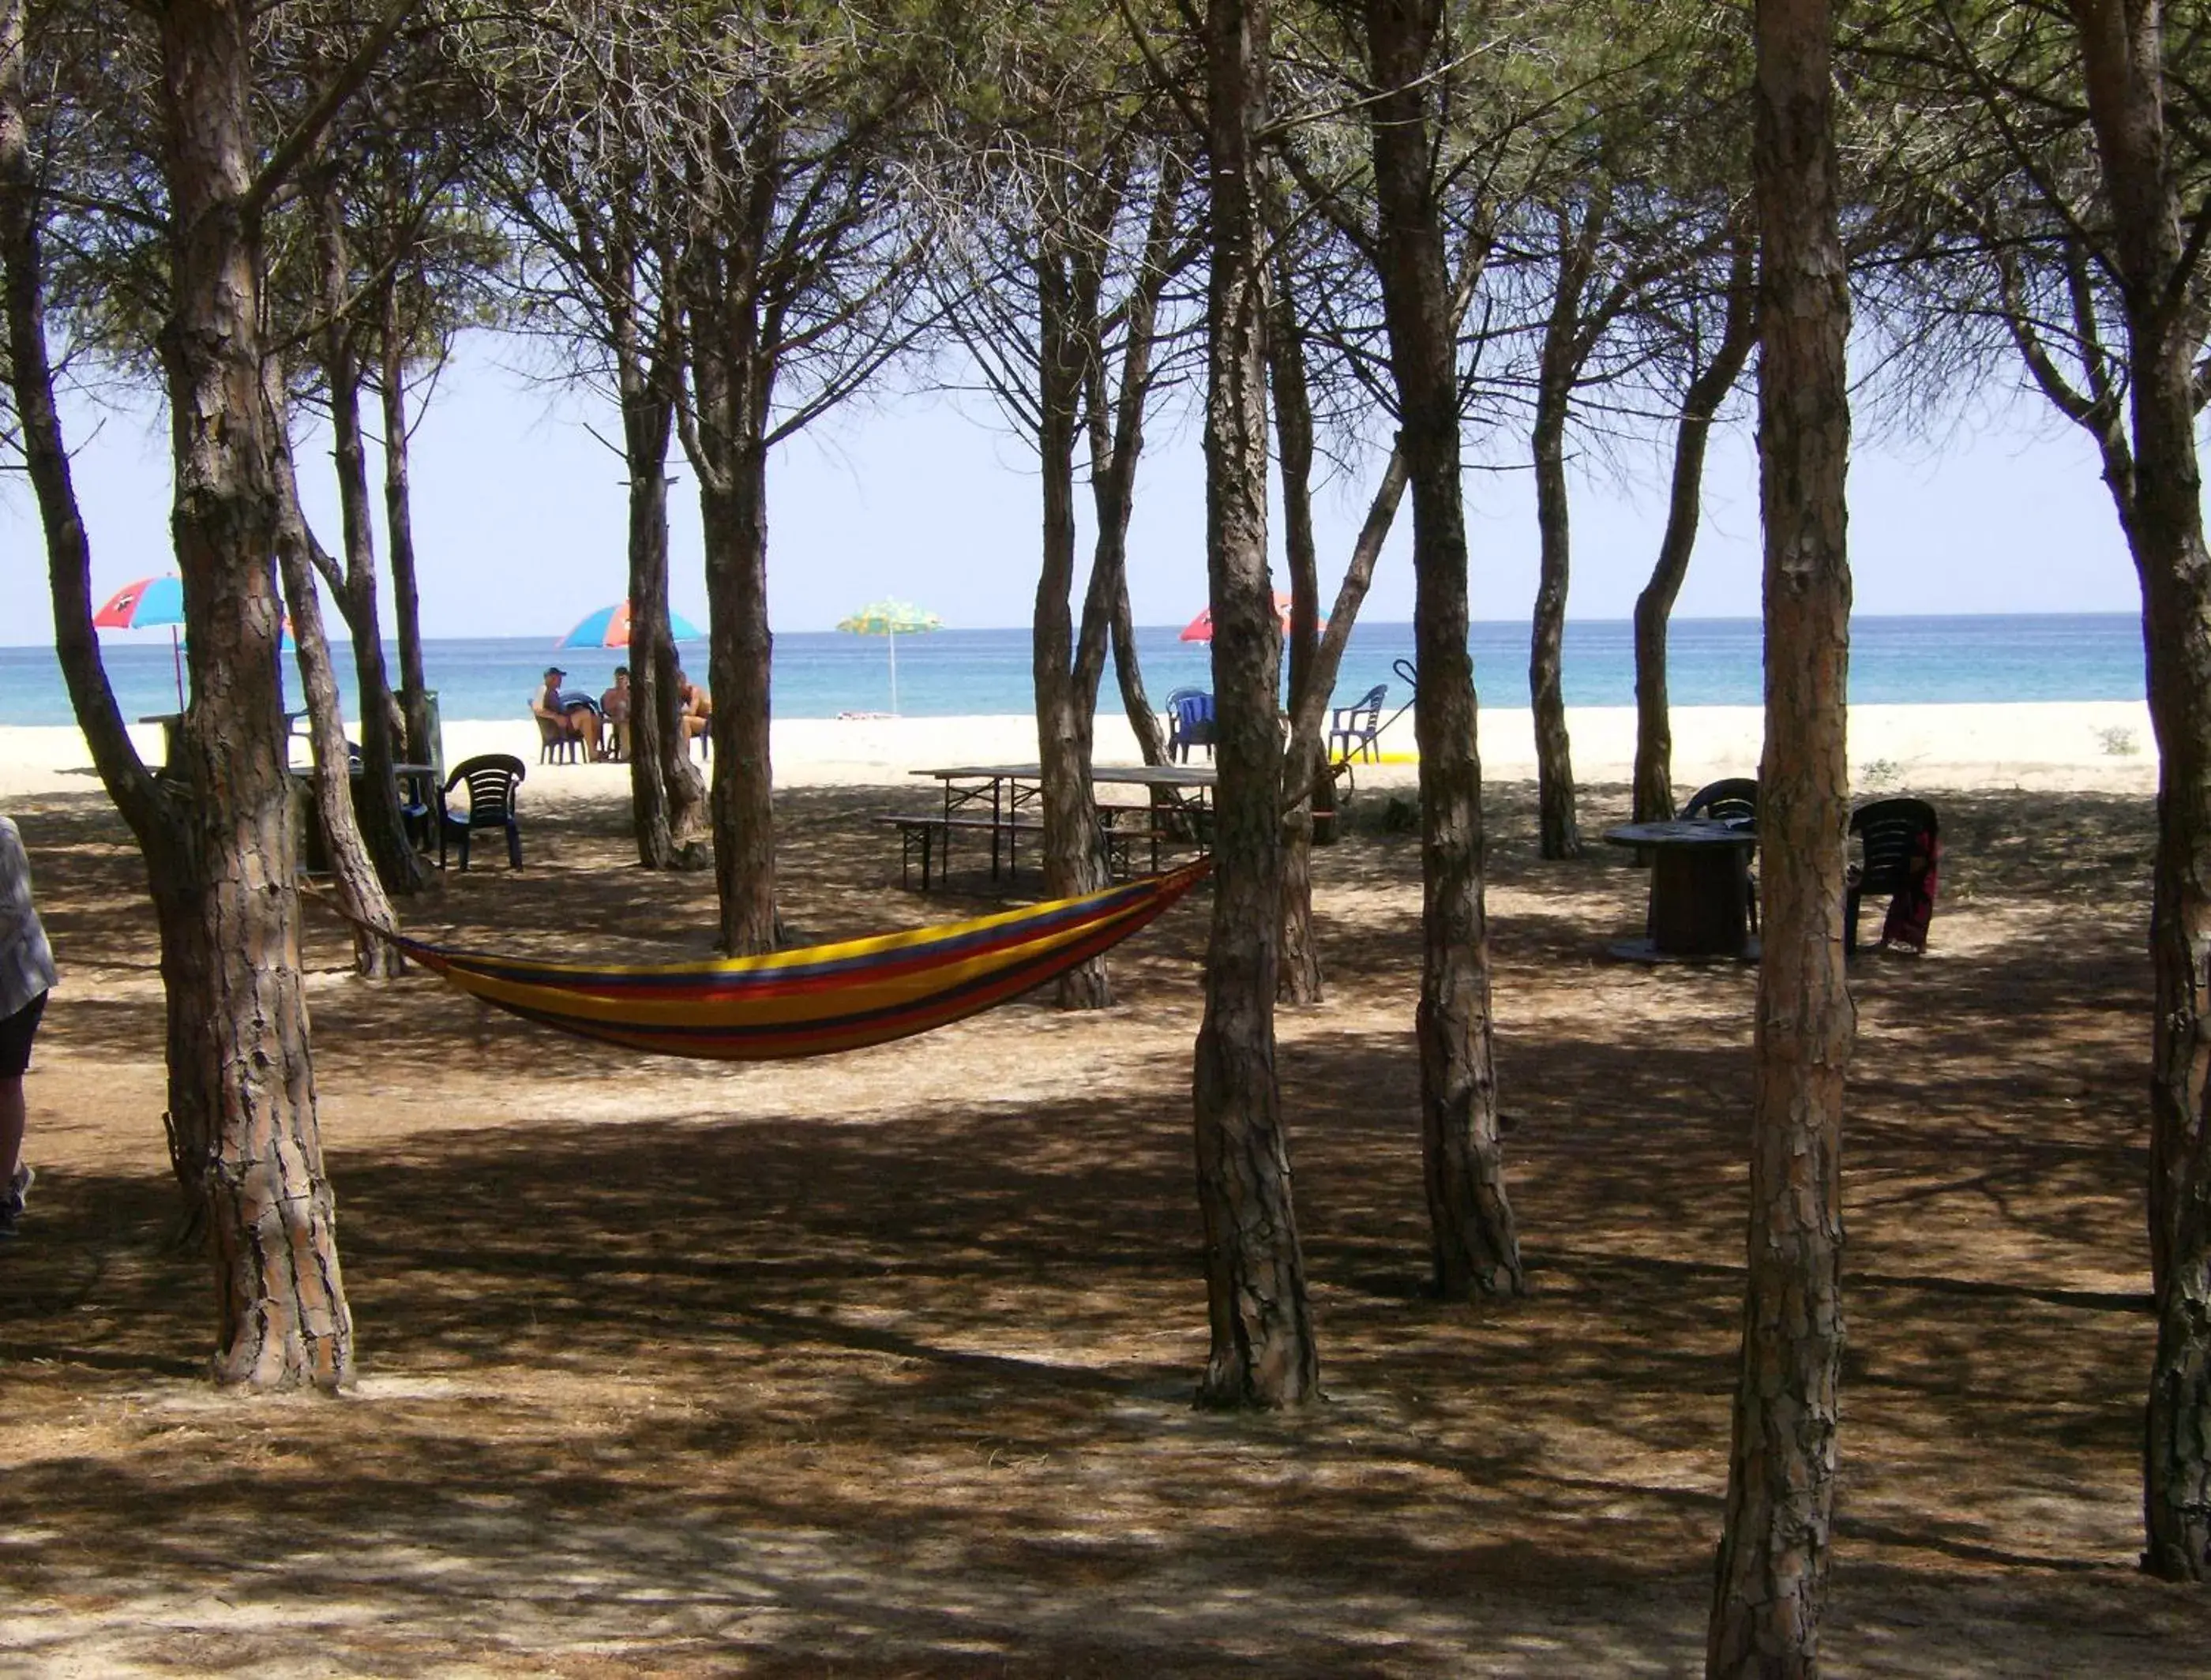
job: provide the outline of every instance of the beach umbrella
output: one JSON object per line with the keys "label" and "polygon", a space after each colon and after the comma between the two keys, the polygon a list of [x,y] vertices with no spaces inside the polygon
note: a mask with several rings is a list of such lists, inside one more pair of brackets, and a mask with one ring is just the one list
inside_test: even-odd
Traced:
{"label": "beach umbrella", "polygon": [[[1209,607],[1198,614],[1182,632],[1178,639],[1184,642],[1209,643],[1214,633]],[[1290,630],[1291,597],[1277,591],[1273,599],[1283,634],[1287,636]]]}
{"label": "beach umbrella", "polygon": [[[119,590],[94,615],[94,627],[134,629],[167,627],[171,629],[179,708],[181,712],[185,705],[180,642],[176,628],[186,623],[180,578],[173,573],[136,581]],[[280,611],[280,649],[289,651],[293,647],[288,611]]]}
{"label": "beach umbrella", "polygon": [[94,615],[94,625],[100,628],[136,629],[167,626],[171,630],[179,712],[185,707],[180,644],[175,628],[185,622],[180,578],[173,573],[136,581],[116,593]]}
{"label": "beach umbrella", "polygon": [[887,599],[863,607],[836,626],[841,632],[863,635],[882,635],[888,638],[891,701],[891,711],[895,715],[898,710],[895,639],[899,633],[918,634],[942,629],[942,620],[936,615],[910,603]]}
{"label": "beach umbrella", "polygon": [[[631,613],[629,602],[626,600],[589,614],[554,645],[559,649],[614,649],[628,647],[631,638]],[[668,616],[672,639],[680,642],[703,639],[705,634],[681,614],[671,611]]]}

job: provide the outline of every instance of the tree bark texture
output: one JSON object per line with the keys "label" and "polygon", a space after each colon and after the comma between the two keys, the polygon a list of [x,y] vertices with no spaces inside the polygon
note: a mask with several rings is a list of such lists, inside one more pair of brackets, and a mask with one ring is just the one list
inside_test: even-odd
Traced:
{"label": "tree bark texture", "polygon": [[24,85],[26,65],[25,0],[0,0],[0,285],[3,285],[8,353],[0,366],[9,376],[25,462],[47,550],[57,654],[74,709],[103,783],[148,857],[169,836],[172,815],[136,752],[105,674],[93,619],[89,540],[74,486],[71,461],[56,401],[53,365],[45,329],[45,273],[38,166],[30,154]]}
{"label": "tree bark texture", "polygon": [[1423,843],[1423,973],[1415,1025],[1421,1066],[1421,1131],[1434,1287],[1447,1298],[1518,1294],[1525,1288],[1497,1118],[1475,686],[1468,640],[1468,550],[1462,499],[1455,318],[1434,185],[1426,78],[1443,14],[1440,0],[1367,0],[1366,15],[1374,97],[1367,106],[1379,215],[1379,274],[1414,517],[1415,645],[1420,679],[1415,707]]}
{"label": "tree bark texture", "polygon": [[[705,799],[705,779],[693,767],[681,721],[681,701],[669,603],[669,540],[667,467],[675,405],[670,391],[675,375],[672,331],[663,327],[650,353],[640,341],[635,313],[618,302],[610,311],[610,335],[621,403],[628,499],[627,525],[631,636],[627,662],[631,669],[630,772],[639,862],[650,869],[685,867],[694,851],[690,844]],[[633,281],[633,266],[624,263],[615,299],[625,299]]]}
{"label": "tree bark texture", "polygon": [[722,947],[731,957],[770,952],[778,945],[770,746],[772,638],[767,617],[767,426],[775,370],[757,293],[759,268],[774,205],[774,135],[754,136],[742,159],[724,159],[727,178],[745,183],[744,202],[725,212],[730,223],[723,245],[698,250],[688,269],[695,415],[683,438],[699,477],[709,612],[712,770],[709,795]]}
{"label": "tree bark texture", "polygon": [[1213,907],[1206,979],[1206,1008],[1194,1055],[1193,1097],[1199,1197],[1204,1229],[1211,1346],[1199,1401],[1220,1406],[1297,1406],[1318,1398],[1318,1367],[1295,1218],[1274,1056],[1281,755],[1275,717],[1280,643],[1265,547],[1268,448],[1265,389],[1266,292],[1257,136],[1265,121],[1269,15],[1265,0],[1208,0],[1204,21],[1212,262],[1208,286],[1208,375],[1206,406],[1207,541],[1218,763]]}
{"label": "tree bark texture", "polygon": [[781,186],[784,136],[775,120],[760,120],[742,137],[718,132],[702,190],[707,235],[696,239],[684,273],[694,408],[683,442],[699,477],[709,610],[712,768],[709,794],[722,947],[731,957],[770,952],[778,945],[770,741],[772,648],[766,587],[768,427],[779,345],[774,332],[789,304],[763,305],[762,291]]}
{"label": "tree bark texture", "polygon": [[1313,426],[1293,266],[1279,215],[1272,229],[1275,287],[1267,347],[1283,512],[1283,548],[1291,584],[1291,611],[1287,646],[1290,729],[1284,752],[1285,802],[1281,836],[1281,946],[1277,980],[1277,1000],[1295,1005],[1321,1001],[1324,982],[1312,928],[1311,857],[1314,834],[1313,790],[1324,766],[1324,743],[1317,732],[1299,730],[1300,701],[1311,699],[1319,653],[1318,565],[1311,516]]}
{"label": "tree bark texture", "polygon": [[1303,1005],[1322,1001],[1325,985],[1311,923],[1311,849],[1314,836],[1313,797],[1329,772],[1325,728],[1344,651],[1407,485],[1402,450],[1393,448],[1368,509],[1324,628],[1318,610],[1319,584],[1310,510],[1313,432],[1305,361],[1292,299],[1294,279],[1285,262],[1277,262],[1275,328],[1269,337],[1269,358],[1286,527],[1285,553],[1292,583],[1288,736],[1285,749],[1281,940],[1278,999]]}
{"label": "tree bark texture", "polygon": [[[330,567],[328,577],[350,634],[356,676],[363,773],[356,807],[360,836],[387,891],[409,895],[423,885],[420,862],[405,831],[393,770],[400,730],[385,664],[379,608],[374,533],[361,412],[362,372],[341,196],[336,183],[325,172],[310,195],[314,214],[324,318],[320,354],[331,414],[341,519],[342,569]],[[342,753],[337,771],[349,781]]]}
{"label": "tree bark texture", "polygon": [[2211,558],[2205,543],[2190,351],[2203,337],[2200,287],[2191,284],[2177,175],[2167,138],[2163,8],[2154,0],[2071,0],[2128,329],[2133,467],[2129,495],[2113,481],[2141,583],[2149,705],[2160,748],[2159,828],[2150,935],[2154,991],[2148,1223],[2159,1326],[2145,1416],[2143,1567],[2165,1580],[2211,1580]]}
{"label": "tree bark texture", "polygon": [[[337,680],[324,626],[311,552],[313,541],[298,499],[295,468],[288,436],[271,423],[282,510],[276,552],[283,595],[292,620],[306,703],[314,765],[311,797],[327,846],[331,876],[341,909],[351,918],[355,970],[365,977],[391,978],[404,971],[398,948],[369,929],[397,930],[397,923],[356,819],[354,782],[343,725]],[[270,362],[268,380],[272,412],[281,412],[282,389],[276,366]]]}
{"label": "tree bark texture", "polygon": [[204,1203],[221,1306],[215,1375],[222,1383],[336,1388],[351,1381],[353,1334],[337,1260],[333,1194],[324,1169],[299,957],[299,920],[278,676],[280,613],[272,566],[282,515],[273,426],[263,389],[258,202],[251,190],[250,15],[232,0],[176,0],[161,13],[164,169],[169,192],[171,306],[161,338],[171,410],[175,480],[173,530],[186,607],[192,694],[179,733],[180,844],[150,853],[167,995],[172,1149],[182,1175]]}
{"label": "tree bark texture", "polygon": [[[1067,251],[1065,241],[1048,233],[1034,265],[1039,304],[1038,383],[1042,501],[1041,564],[1033,611],[1033,679],[1041,776],[1043,873],[1047,897],[1065,898],[1095,890],[1105,884],[1097,808],[1091,780],[1095,692],[1107,640],[1104,613],[1086,610],[1079,639],[1069,603],[1076,542],[1074,470],[1087,370],[1086,340],[1099,308],[1098,270],[1086,251]],[[1105,961],[1099,957],[1070,970],[1057,985],[1057,1001],[1065,1009],[1104,1008],[1113,1000]],[[1087,245],[1095,228],[1078,226],[1074,240]]]}
{"label": "tree bark texture", "polygon": [[1132,613],[1124,576],[1114,596],[1110,626],[1112,649],[1118,686],[1126,716],[1136,737],[1141,757],[1146,764],[1159,765],[1167,763],[1166,738],[1158,714],[1148,701],[1136,643]]}
{"label": "tree bark texture", "polygon": [[[1089,347],[1091,390],[1087,402],[1095,538],[1093,561],[1093,596],[1101,574],[1111,582],[1101,602],[1118,691],[1146,764],[1166,763],[1166,734],[1145,692],[1127,589],[1126,555],[1147,411],[1154,384],[1158,310],[1166,286],[1187,263],[1172,259],[1176,213],[1188,176],[1171,149],[1160,156],[1142,273],[1126,299],[1124,351],[1118,391],[1108,397],[1103,323],[1093,321]],[[1154,805],[1179,805],[1172,795],[1157,791]],[[1090,704],[1094,715],[1096,682],[1093,682]]]}
{"label": "tree bark texture", "polygon": [[1539,578],[1533,611],[1529,674],[1538,773],[1539,854],[1547,860],[1582,855],[1562,683],[1562,648],[1571,565],[1570,502],[1565,462],[1565,440],[1572,401],[1597,329],[1584,314],[1584,295],[1608,210],[1600,190],[1578,226],[1569,208],[1554,208],[1555,289],[1540,354],[1532,444],[1539,539]]}
{"label": "tree bark texture", "polygon": [[711,645],[712,736],[714,752],[710,794],[722,947],[731,957],[769,952],[778,945],[770,742],[772,638],[767,618],[766,476],[767,455],[760,427],[754,426],[730,453],[726,486],[702,487]]}
{"label": "tree bark texture", "polygon": [[399,318],[397,283],[388,276],[381,288],[381,311],[379,397],[384,430],[384,495],[401,674],[398,697],[405,724],[405,749],[409,762],[442,767],[441,746],[429,712],[421,628],[417,560],[412,523],[405,343]]}
{"label": "tree bark texture", "polygon": [[1760,776],[1762,952],[1754,1034],[1748,1263],[1727,1502],[1707,1636],[1708,1676],[1815,1676],[1831,1542],[1844,1323],[1840,1289],[1840,1127],[1854,1014],[1845,982],[1841,928],[1849,787],[1845,740],[1850,577],[1846,543],[1848,273],[1839,235],[1830,75],[1832,27],[1828,0],[1758,0],[1754,160],[1761,242],[1760,407],[1766,635],[1766,745]]}
{"label": "tree bark texture", "polygon": [[1722,337],[1709,362],[1693,371],[1676,426],[1667,520],[1651,577],[1635,602],[1633,625],[1638,729],[1633,784],[1633,815],[1637,822],[1669,819],[1674,816],[1667,643],[1671,614],[1685,577],[1699,524],[1702,479],[1710,434],[1716,414],[1740,377],[1757,338],[1755,241],[1747,229],[1734,239]]}

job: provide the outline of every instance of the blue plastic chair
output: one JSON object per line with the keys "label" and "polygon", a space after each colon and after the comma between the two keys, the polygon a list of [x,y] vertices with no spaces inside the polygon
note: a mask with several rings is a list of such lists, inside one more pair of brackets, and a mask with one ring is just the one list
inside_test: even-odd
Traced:
{"label": "blue plastic chair", "polygon": [[1202,746],[1211,757],[1216,740],[1213,697],[1209,692],[1187,688],[1175,690],[1167,698],[1168,738],[1167,746],[1168,758],[1187,763],[1191,748]]}

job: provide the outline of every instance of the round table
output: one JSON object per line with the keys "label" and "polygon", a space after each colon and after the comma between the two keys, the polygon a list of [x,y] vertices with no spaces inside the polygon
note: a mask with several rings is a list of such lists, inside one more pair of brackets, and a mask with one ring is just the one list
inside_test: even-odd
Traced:
{"label": "round table", "polygon": [[1758,841],[1754,826],[1729,821],[1680,819],[1621,825],[1603,833],[1607,843],[1650,851],[1652,861],[1648,936],[1611,946],[1614,955],[1637,960],[1754,960],[1758,953],[1748,924],[1748,866]]}

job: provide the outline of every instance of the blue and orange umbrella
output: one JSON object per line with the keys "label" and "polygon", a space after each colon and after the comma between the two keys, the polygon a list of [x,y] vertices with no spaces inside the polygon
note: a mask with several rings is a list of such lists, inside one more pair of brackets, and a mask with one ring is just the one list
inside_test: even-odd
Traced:
{"label": "blue and orange umbrella", "polygon": [[[558,648],[616,649],[628,647],[631,638],[631,613],[629,602],[626,600],[589,614],[554,645]],[[671,611],[669,615],[671,639],[681,642],[703,639],[704,634],[681,614]]]}

